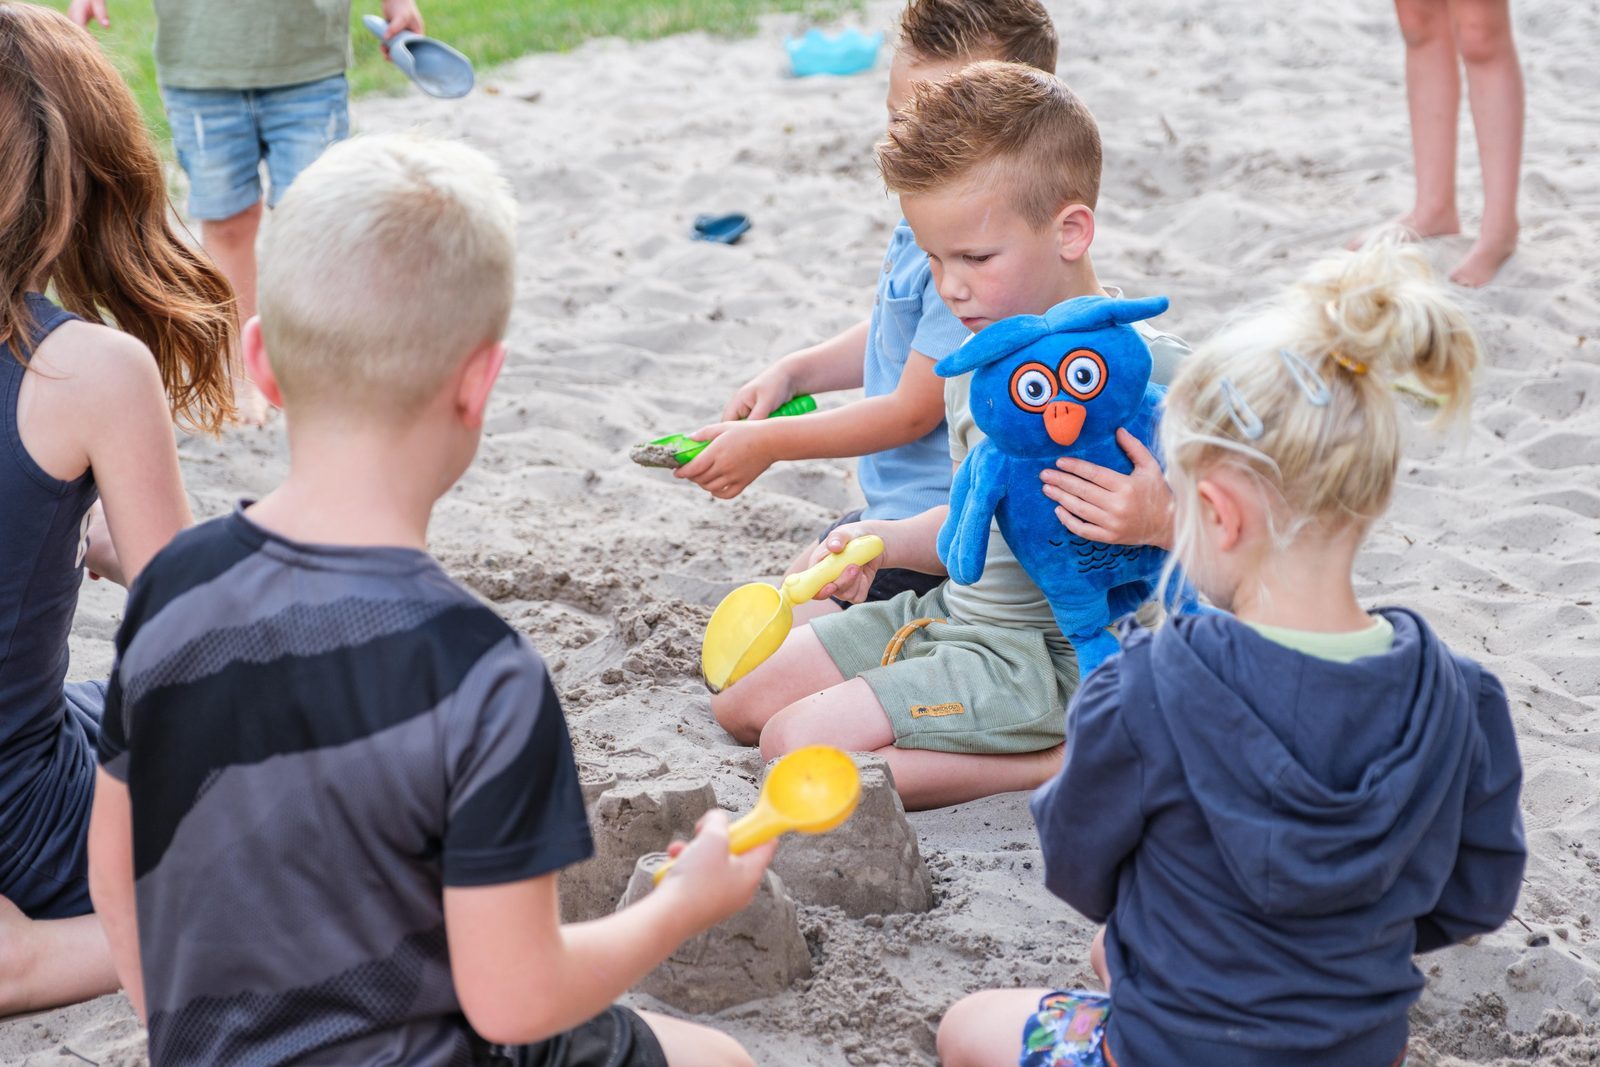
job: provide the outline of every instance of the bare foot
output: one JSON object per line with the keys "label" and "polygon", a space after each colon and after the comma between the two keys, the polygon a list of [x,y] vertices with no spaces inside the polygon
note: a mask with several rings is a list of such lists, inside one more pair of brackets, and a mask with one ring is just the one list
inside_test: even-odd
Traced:
{"label": "bare foot", "polygon": [[1496,275],[1499,269],[1514,253],[1516,245],[1516,234],[1508,238],[1491,239],[1486,235],[1481,236],[1461,263],[1451,272],[1450,277],[1453,282],[1466,287],[1477,288],[1487,285]]}
{"label": "bare foot", "polygon": [[1351,239],[1345,246],[1350,251],[1358,250],[1376,234],[1395,227],[1402,228],[1411,238],[1420,239],[1458,234],[1460,230],[1459,215],[1453,210],[1438,212],[1422,212],[1414,210],[1384,225],[1365,232]]}
{"label": "bare foot", "polygon": [[264,426],[269,419],[273,410],[273,406],[249,378],[241,375],[234,380],[235,402],[235,418],[237,423],[242,426],[257,428]]}

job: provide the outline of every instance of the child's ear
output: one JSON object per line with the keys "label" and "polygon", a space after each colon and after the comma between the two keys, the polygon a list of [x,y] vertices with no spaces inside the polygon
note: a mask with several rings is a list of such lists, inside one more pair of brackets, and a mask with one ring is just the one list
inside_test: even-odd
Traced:
{"label": "child's ear", "polygon": [[1195,487],[1200,500],[1199,520],[1205,534],[1205,540],[1217,552],[1231,551],[1240,541],[1245,517],[1241,504],[1232,486],[1224,482],[1210,479],[1201,479]]}
{"label": "child's ear", "polygon": [[248,376],[269,403],[276,407],[283,408],[281,389],[272,370],[263,339],[259,316],[253,316],[244,325],[241,335],[241,354],[244,368]]}
{"label": "child's ear", "polygon": [[1095,221],[1093,212],[1086,204],[1074,203],[1064,207],[1055,218],[1053,226],[1058,242],[1058,249],[1062,259],[1074,263],[1088,253],[1095,233]]}
{"label": "child's ear", "polygon": [[457,406],[466,425],[474,429],[481,428],[490,395],[506,360],[507,349],[504,343],[496,341],[480,346],[467,357],[458,385]]}

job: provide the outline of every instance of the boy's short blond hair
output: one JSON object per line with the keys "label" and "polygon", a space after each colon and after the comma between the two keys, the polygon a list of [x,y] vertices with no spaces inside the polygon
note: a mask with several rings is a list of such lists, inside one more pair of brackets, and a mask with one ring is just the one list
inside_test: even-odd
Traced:
{"label": "boy's short blond hair", "polygon": [[516,207],[508,184],[485,154],[461,144],[411,135],[362,136],[332,146],[298,177],[271,216],[260,246],[259,308],[265,348],[290,410],[314,406],[403,417],[421,408],[472,351],[504,336],[514,295]]}
{"label": "boy's short blond hair", "polygon": [[1026,64],[1053,74],[1056,68],[1059,48],[1057,34],[1049,14],[1038,0],[910,0],[900,16],[900,47],[922,60],[995,59]]}
{"label": "boy's short blond hair", "polygon": [[878,164],[889,190],[912,195],[932,192],[959,182],[993,183],[1006,190],[1018,212],[1035,228],[1046,226],[1065,205],[1079,203],[1095,208],[1103,163],[1098,126],[1085,104],[1056,76],[1016,63],[986,61],[973,64],[942,80],[920,85],[877,149]]}

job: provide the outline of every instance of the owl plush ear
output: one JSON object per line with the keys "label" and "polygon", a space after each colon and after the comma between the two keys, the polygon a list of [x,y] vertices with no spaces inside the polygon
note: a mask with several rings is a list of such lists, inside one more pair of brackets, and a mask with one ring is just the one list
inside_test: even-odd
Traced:
{"label": "owl plush ear", "polygon": [[1125,299],[1100,296],[1088,296],[1065,301],[1051,308],[1043,317],[1051,332],[1084,332],[1128,324],[1157,316],[1168,310],[1169,302],[1166,297],[1151,297],[1139,299]]}
{"label": "owl plush ear", "polygon": [[935,373],[942,377],[952,378],[1001,359],[1023,348],[1048,334],[1051,330],[1044,317],[1028,315],[1004,319],[971,336],[955,351],[935,364]]}
{"label": "owl plush ear", "polygon": [[961,347],[935,365],[935,373],[942,377],[955,377],[1004,358],[1052,333],[1087,332],[1144,320],[1164,313],[1170,304],[1167,298],[1120,299],[1103,296],[1085,296],[1062,302],[1041,316],[1017,316],[1002,320],[969,338]]}

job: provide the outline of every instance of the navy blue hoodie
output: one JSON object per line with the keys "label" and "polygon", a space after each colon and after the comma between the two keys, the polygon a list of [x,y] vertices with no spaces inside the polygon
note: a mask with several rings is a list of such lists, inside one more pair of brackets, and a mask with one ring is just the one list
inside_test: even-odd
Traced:
{"label": "navy blue hoodie", "polygon": [[1411,611],[1384,609],[1396,633],[1391,651],[1343,665],[1282,647],[1225,614],[1178,618],[1154,634],[1139,633],[1084,684],[1070,709],[1064,770],[1032,798],[1050,889],[1092,920],[1105,922],[1113,1007],[1107,1042],[1120,1067],[1389,1067],[1407,1044],[1407,1010],[1424,984],[1411,956],[1499,927],[1515,905],[1526,856],[1519,806],[1521,764],[1504,691],[1493,675],[1452,652]]}

